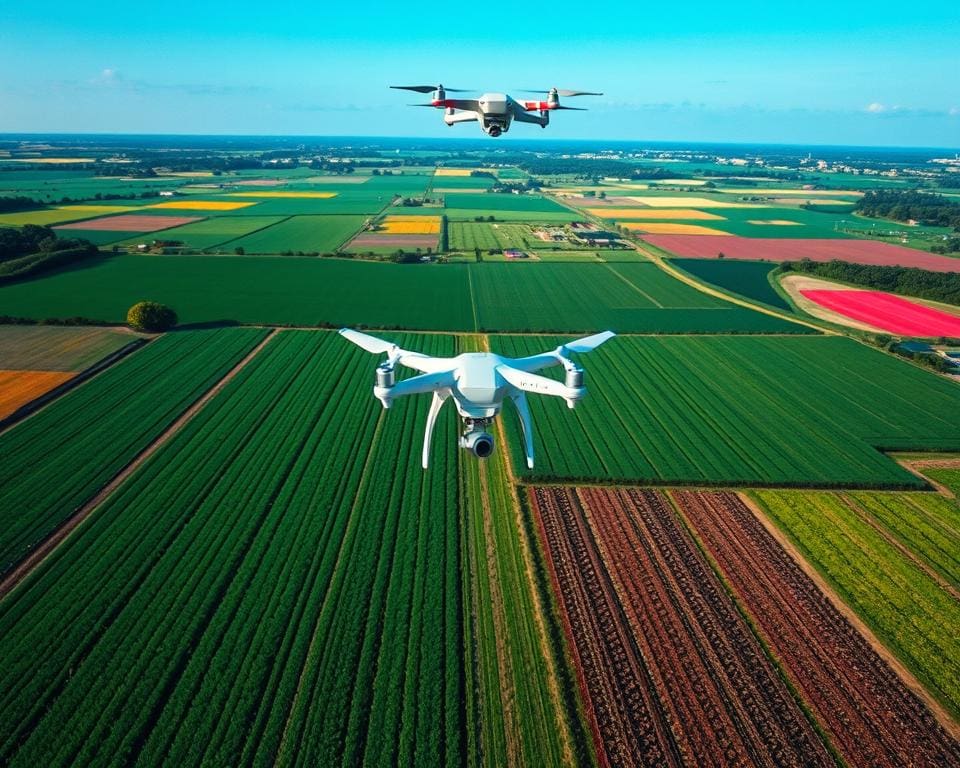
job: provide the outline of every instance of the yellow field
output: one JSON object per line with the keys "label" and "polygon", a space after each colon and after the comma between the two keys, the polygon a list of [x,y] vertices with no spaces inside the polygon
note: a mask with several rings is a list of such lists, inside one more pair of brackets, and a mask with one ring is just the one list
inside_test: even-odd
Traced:
{"label": "yellow field", "polygon": [[672,234],[695,235],[709,235],[730,236],[730,233],[704,226],[690,224],[655,222],[628,222],[621,225],[632,231],[650,234]]}
{"label": "yellow field", "polygon": [[724,220],[724,217],[703,211],[692,209],[661,209],[639,208],[614,208],[591,208],[585,209],[591,214],[602,218],[627,219],[686,220]]}
{"label": "yellow field", "polygon": [[30,371],[16,371],[0,370],[0,418],[4,418],[12,413],[22,406],[76,375],[72,372]]}
{"label": "yellow field", "polygon": [[155,209],[179,209],[196,210],[229,211],[240,209],[255,205],[255,202],[204,201],[184,199],[182,200],[153,204],[145,207]]}
{"label": "yellow field", "polygon": [[290,191],[266,191],[262,192],[233,192],[228,195],[232,197],[282,198],[328,199],[334,197],[339,193],[333,192]]}
{"label": "yellow field", "polygon": [[435,176],[441,176],[466,177],[470,176],[473,170],[479,170],[477,169],[444,168],[437,168],[435,172]]}
{"label": "yellow field", "polygon": [[773,220],[748,220],[747,223],[755,225],[782,226],[802,226],[801,222],[797,222],[788,220],[775,219]]}
{"label": "yellow field", "polygon": [[734,203],[701,197],[659,196],[630,196],[628,199],[639,204],[655,208],[681,208],[685,207],[706,208],[762,208],[770,206],[755,204]]}
{"label": "yellow field", "polygon": [[793,189],[767,188],[761,188],[757,187],[752,189],[736,188],[725,188],[719,189],[720,192],[739,195],[748,194],[794,195],[805,196],[863,196],[863,192],[847,190],[815,190]]}
{"label": "yellow field", "polygon": [[438,234],[440,230],[440,217],[426,216],[388,216],[378,226],[378,231],[387,234]]}
{"label": "yellow field", "polygon": [[707,184],[706,180],[696,179],[658,179],[654,182],[658,184],[692,186],[701,186]]}

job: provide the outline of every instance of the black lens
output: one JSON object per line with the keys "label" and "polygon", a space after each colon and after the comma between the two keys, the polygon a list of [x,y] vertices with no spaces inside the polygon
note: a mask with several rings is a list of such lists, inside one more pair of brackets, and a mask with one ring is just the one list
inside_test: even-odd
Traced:
{"label": "black lens", "polygon": [[489,438],[484,437],[477,439],[474,445],[474,453],[480,458],[487,458],[492,454],[493,448],[493,441]]}

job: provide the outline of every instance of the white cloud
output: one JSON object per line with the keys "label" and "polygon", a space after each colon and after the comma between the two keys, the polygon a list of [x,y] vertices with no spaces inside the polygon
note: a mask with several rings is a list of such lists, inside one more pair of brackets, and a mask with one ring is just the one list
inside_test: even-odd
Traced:
{"label": "white cloud", "polygon": [[877,102],[873,102],[866,107],[866,111],[872,113],[881,113],[887,111],[887,107],[881,103]]}

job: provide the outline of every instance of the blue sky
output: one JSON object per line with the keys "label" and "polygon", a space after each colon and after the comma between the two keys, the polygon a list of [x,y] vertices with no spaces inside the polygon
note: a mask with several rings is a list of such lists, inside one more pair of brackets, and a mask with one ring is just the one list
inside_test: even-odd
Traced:
{"label": "blue sky", "polygon": [[530,3],[502,2],[293,2],[103,2],[9,2],[0,5],[0,132],[28,131],[333,135],[481,136],[475,124],[447,128],[435,112],[404,107],[419,95],[387,90],[387,84],[431,82],[487,90],[558,86],[604,91],[606,96],[571,101],[592,111],[560,114],[545,132],[535,126],[515,126],[510,136],[695,141],[722,141],[960,147],[960,13],[952,2],[856,3],[809,1],[788,8],[777,2]]}

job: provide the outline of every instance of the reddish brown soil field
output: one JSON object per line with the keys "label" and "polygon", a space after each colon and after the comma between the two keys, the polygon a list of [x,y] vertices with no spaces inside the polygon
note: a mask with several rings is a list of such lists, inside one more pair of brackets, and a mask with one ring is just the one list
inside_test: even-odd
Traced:
{"label": "reddish brown soil field", "polygon": [[602,764],[614,766],[654,765],[659,766],[752,765],[763,766],[831,766],[833,759],[766,657],[753,635],[661,493],[651,491],[554,487],[531,489],[531,501],[546,548],[551,573]]}
{"label": "reddish brown soil field", "polygon": [[365,248],[381,248],[386,247],[409,248],[414,249],[418,247],[425,248],[436,248],[438,244],[438,234],[426,235],[404,234],[396,235],[365,233],[354,238],[346,250],[357,250]]}
{"label": "reddish brown soil field", "polygon": [[820,262],[835,260],[871,265],[917,267],[933,271],[960,271],[960,259],[937,255],[883,242],[853,239],[751,238],[733,236],[685,235],[645,235],[642,239],[657,247],[683,257],[694,258],[716,258],[720,252],[730,259],[782,261],[808,259]]}
{"label": "reddish brown soil field", "polygon": [[125,214],[105,217],[57,226],[55,230],[76,230],[132,232],[151,232],[175,227],[201,220],[202,217]]}
{"label": "reddish brown soil field", "polygon": [[960,746],[945,732],[928,709],[877,654],[867,641],[838,611],[734,493],[675,491],[672,495],[705,546],[747,608],[804,699],[808,702],[849,766],[937,766],[960,765]]}

